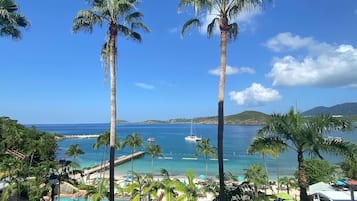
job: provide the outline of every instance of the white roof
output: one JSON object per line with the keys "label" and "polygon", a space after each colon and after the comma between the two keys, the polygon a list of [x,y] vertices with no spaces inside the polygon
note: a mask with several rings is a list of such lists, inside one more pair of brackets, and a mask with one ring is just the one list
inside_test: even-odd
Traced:
{"label": "white roof", "polygon": [[334,191],[334,188],[328,184],[323,182],[319,182],[317,183],[316,183],[312,185],[309,186],[309,193],[310,195],[316,193],[316,192],[325,191]]}
{"label": "white roof", "polygon": [[[320,191],[315,193],[318,194],[330,199],[334,201],[349,201],[351,200],[351,196],[350,191]],[[354,196],[356,197],[357,196],[357,192],[354,192]]]}

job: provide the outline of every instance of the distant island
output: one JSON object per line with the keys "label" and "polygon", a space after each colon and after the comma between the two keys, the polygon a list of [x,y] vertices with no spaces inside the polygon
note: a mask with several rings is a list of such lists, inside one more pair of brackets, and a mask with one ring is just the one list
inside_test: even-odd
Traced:
{"label": "distant island", "polygon": [[[302,112],[302,116],[308,117],[323,114],[327,114],[346,118],[354,122],[357,122],[357,103],[344,103],[333,106],[329,107],[319,106],[306,111]],[[266,119],[270,115],[261,112],[255,111],[246,111],[237,114],[229,115],[225,116],[224,120],[225,124],[248,125],[260,125],[264,124]],[[147,120],[140,123],[153,124],[158,124],[181,123],[190,123],[192,119],[192,122],[198,124],[217,124],[217,116],[211,116],[207,117],[199,117],[191,119],[181,118],[166,120]],[[127,121],[123,120],[119,120],[118,123],[130,123]]]}

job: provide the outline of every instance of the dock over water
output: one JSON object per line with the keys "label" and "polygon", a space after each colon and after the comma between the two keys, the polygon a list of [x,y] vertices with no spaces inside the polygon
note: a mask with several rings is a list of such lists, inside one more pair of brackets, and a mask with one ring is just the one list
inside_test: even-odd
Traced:
{"label": "dock over water", "polygon": [[[132,159],[135,159],[144,156],[145,152],[144,151],[141,151],[128,155],[121,156],[115,159],[114,162],[114,166],[120,165]],[[89,175],[94,173],[100,171],[107,169],[109,169],[109,162],[106,162],[108,163],[98,165],[85,170],[84,173],[85,175]]]}

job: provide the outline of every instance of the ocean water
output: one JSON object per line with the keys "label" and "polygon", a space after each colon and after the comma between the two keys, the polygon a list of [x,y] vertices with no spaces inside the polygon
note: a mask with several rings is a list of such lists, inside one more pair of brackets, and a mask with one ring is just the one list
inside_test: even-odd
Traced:
{"label": "ocean water", "polygon": [[[171,175],[184,175],[188,169],[192,169],[197,176],[205,173],[205,161],[202,156],[195,156],[195,143],[185,141],[184,137],[188,135],[190,131],[191,124],[119,124],[117,127],[117,135],[122,143],[126,136],[133,133],[138,133],[143,137],[145,146],[149,144],[146,140],[150,137],[154,137],[157,141],[155,143],[161,146],[163,150],[163,154],[167,159],[154,158],[154,174],[160,174],[160,169],[164,168],[168,170]],[[248,147],[260,126],[226,125],[224,129],[224,170],[238,176],[244,174],[244,170],[252,164],[257,163],[264,165],[264,161],[260,155],[248,155],[246,151]],[[71,160],[73,160],[64,154],[68,146],[72,144],[79,144],[81,148],[85,153],[76,159],[82,168],[100,164],[103,154],[103,147],[93,151],[92,147],[96,140],[94,137],[88,139],[69,139],[58,141],[58,149],[56,153],[57,159],[65,158]],[[66,135],[77,135],[100,134],[109,129],[109,124],[41,124],[34,126],[39,130]],[[280,176],[287,175],[292,175],[297,167],[297,162],[296,153],[291,151],[280,154],[277,160],[269,156],[264,157],[268,167],[269,176],[275,179],[278,172]],[[217,125],[205,125],[197,124],[192,127],[195,134],[200,137],[209,138],[212,145],[216,147],[217,141],[216,137],[217,129]],[[151,157],[148,155],[134,161],[134,171],[140,173],[151,173]],[[214,176],[218,175],[218,165],[217,160],[208,160],[208,176]],[[131,169],[131,162],[115,167],[115,174],[127,174]],[[344,140],[357,141],[356,131],[352,133],[342,134],[337,132],[329,134],[332,136],[344,136]],[[129,154],[131,153],[131,149],[127,147],[120,150],[116,150],[116,157]],[[338,162],[339,158],[328,156],[330,162]],[[145,150],[145,147],[138,147],[137,151]],[[185,158],[197,158],[197,160],[185,160]],[[109,152],[105,158],[109,160]]]}

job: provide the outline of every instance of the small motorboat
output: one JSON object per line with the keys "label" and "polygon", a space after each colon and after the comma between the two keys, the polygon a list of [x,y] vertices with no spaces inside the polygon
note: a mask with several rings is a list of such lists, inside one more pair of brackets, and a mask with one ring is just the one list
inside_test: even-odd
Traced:
{"label": "small motorboat", "polygon": [[147,142],[151,143],[155,142],[155,138],[151,137],[147,139]]}

